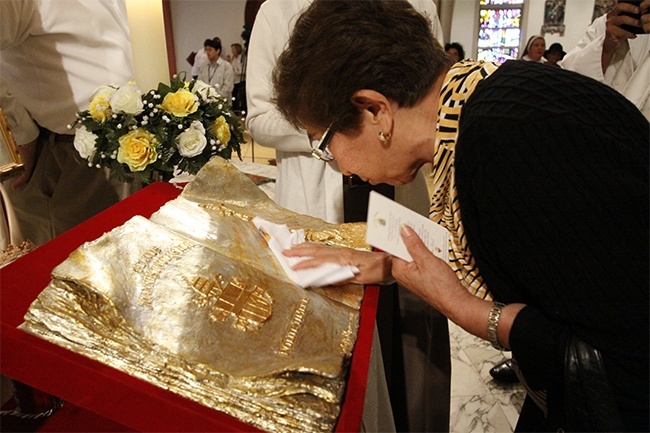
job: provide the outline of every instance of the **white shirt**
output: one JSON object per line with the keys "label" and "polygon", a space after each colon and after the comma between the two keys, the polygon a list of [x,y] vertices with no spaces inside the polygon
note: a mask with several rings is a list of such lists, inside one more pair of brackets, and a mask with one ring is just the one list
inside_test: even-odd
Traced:
{"label": "white shirt", "polygon": [[[262,4],[256,18],[248,48],[248,65],[246,73],[248,114],[246,121],[247,128],[253,137],[260,145],[275,148],[278,171],[275,196],[276,202],[283,207],[299,213],[319,218],[332,223],[342,223],[344,219],[342,176],[335,161],[326,163],[312,157],[310,141],[305,133],[299,132],[285,120],[271,101],[272,87],[270,75],[276,59],[285,47],[298,16],[310,4],[312,0],[267,0]],[[419,181],[396,189],[396,197],[408,197],[410,202],[428,207],[428,195],[424,178],[420,176]],[[443,38],[436,7],[432,0],[410,0],[414,7],[432,21],[433,34],[442,45]]]}
{"label": "white shirt", "polygon": [[76,112],[87,109],[90,97],[99,85],[114,83],[121,85],[135,79],[126,9],[124,0],[55,0],[0,0],[0,13],[2,23],[0,30],[0,78],[7,87],[0,96],[0,103],[4,106],[8,98],[7,92],[15,97],[14,106],[21,106],[29,112],[31,119],[20,115],[7,117],[23,119],[19,124],[10,125],[19,144],[24,144],[35,139],[38,133],[34,121],[43,127],[60,134],[70,134],[67,125],[74,121]]}
{"label": "white shirt", "polygon": [[238,57],[236,57],[231,60],[230,63],[233,69],[234,77],[234,83],[237,84],[243,81],[242,76],[242,70],[241,55]]}
{"label": "white shirt", "polygon": [[200,70],[203,65],[209,62],[207,55],[204,48],[202,46],[197,52],[194,59],[194,63],[192,66],[191,73],[191,77],[198,76]]}
{"label": "white shirt", "polygon": [[523,59],[521,60],[534,62],[541,63],[545,63],[548,61],[543,57],[542,57],[538,60],[534,60],[530,58],[528,54],[527,54],[521,58]]}
{"label": "white shirt", "polygon": [[607,68],[603,74],[601,59],[603,44],[606,32],[606,14],[595,20],[588,28],[586,33],[578,43],[575,48],[570,51],[559,64],[564,68],[590,77],[608,85],[624,95],[634,103],[650,121],[650,63],[650,34],[639,34],[636,38],[627,40],[628,43],[620,47]]}
{"label": "white shirt", "polygon": [[208,62],[199,69],[198,79],[215,87],[219,94],[229,99],[231,98],[234,85],[234,76],[233,69],[230,63],[219,57],[215,63]]}

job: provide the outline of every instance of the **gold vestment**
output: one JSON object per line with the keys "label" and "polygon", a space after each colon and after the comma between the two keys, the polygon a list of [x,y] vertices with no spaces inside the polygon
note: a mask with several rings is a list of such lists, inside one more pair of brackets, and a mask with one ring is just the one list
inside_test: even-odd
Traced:
{"label": "gold vestment", "polygon": [[266,431],[332,431],[336,424],[344,391],[349,361],[356,339],[363,288],[357,285],[305,290],[290,281],[251,221],[255,215],[293,229],[304,228],[308,240],[364,248],[365,224],[334,225],[280,208],[232,165],[215,156],[177,198],[169,202],[149,219],[137,216],[94,241],[82,245],[52,271],[52,281],[30,307],[21,329],[237,418]]}

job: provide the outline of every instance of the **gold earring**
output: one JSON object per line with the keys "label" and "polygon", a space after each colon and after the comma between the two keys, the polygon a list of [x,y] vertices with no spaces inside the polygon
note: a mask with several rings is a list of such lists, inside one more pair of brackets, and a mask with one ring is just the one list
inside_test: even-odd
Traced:
{"label": "gold earring", "polygon": [[380,131],[378,135],[379,140],[383,143],[386,144],[390,139],[392,135],[391,133],[385,134],[381,131]]}

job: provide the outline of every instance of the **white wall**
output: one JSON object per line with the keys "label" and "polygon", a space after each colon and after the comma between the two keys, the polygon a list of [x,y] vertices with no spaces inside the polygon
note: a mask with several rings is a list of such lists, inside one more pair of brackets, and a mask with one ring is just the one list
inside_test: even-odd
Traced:
{"label": "white wall", "polygon": [[477,49],[478,27],[478,1],[470,0],[455,0],[450,35],[450,40],[444,42],[459,42],[464,48],[465,54],[467,58],[476,58]]}
{"label": "white wall", "polygon": [[[560,36],[557,33],[544,35],[547,47],[556,42],[561,44],[566,52],[570,51],[584,34],[591,21],[594,5],[594,0],[567,0],[566,4],[564,24],[566,25],[564,36]],[[541,34],[541,30],[543,23],[544,10],[545,0],[528,0],[525,12],[527,21],[523,39],[524,43],[534,34]]]}
{"label": "white wall", "polygon": [[235,43],[242,43],[241,34],[243,30],[244,20],[245,0],[170,0],[177,72],[185,70],[189,74],[191,66],[185,59],[193,51],[199,50],[202,46],[205,39],[212,38],[216,36],[222,40],[222,57],[231,54],[230,44]]}
{"label": "white wall", "polygon": [[[544,35],[547,47],[554,42],[560,42],[566,52],[573,48],[584,34],[586,29],[591,22],[595,0],[567,0],[566,4],[564,24],[566,25],[564,36],[548,33]],[[475,59],[477,52],[478,18],[478,0],[456,0],[453,13],[450,40],[445,42],[459,42],[465,48],[466,56]],[[522,38],[522,46],[531,35],[540,34],[543,23],[545,0],[527,0],[524,7],[524,16],[522,22],[523,29]]]}
{"label": "white wall", "polygon": [[135,80],[138,87],[144,92],[157,87],[159,82],[169,82],[169,70],[165,40],[162,5],[161,0],[127,0],[126,5],[130,31],[135,73]]}

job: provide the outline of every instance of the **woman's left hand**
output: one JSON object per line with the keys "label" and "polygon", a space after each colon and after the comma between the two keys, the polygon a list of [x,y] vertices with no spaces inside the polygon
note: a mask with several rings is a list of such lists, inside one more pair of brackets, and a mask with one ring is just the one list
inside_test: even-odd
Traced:
{"label": "woman's left hand", "polygon": [[[449,319],[471,333],[483,339],[487,339],[487,322],[492,303],[474,296],[465,288],[448,264],[433,255],[411,227],[403,226],[401,235],[406,247],[413,259],[411,263],[397,258],[393,259],[393,274],[398,282],[425,300]],[[526,305],[518,303],[512,303],[503,308],[499,323],[498,336],[500,343],[510,348],[510,330],[516,316]]]}
{"label": "woman's left hand", "polygon": [[350,280],[343,282],[344,284],[349,282],[363,284],[383,284],[393,280],[390,274],[392,261],[392,257],[386,253],[380,252],[376,252],[364,251],[341,247],[306,242],[295,246],[283,252],[286,257],[309,257],[294,266],[294,270],[306,269],[314,267],[324,263],[337,263],[343,265],[350,265],[355,266],[359,269],[360,273]]}
{"label": "woman's left hand", "polygon": [[394,257],[392,271],[393,275],[399,283],[426,301],[439,311],[448,317],[453,316],[453,305],[458,305],[458,301],[470,294],[462,285],[454,272],[446,262],[433,255],[412,228],[404,226],[401,233],[403,241],[413,260],[409,262]]}

